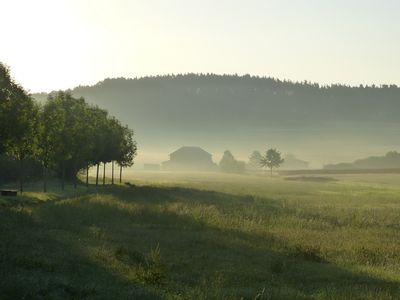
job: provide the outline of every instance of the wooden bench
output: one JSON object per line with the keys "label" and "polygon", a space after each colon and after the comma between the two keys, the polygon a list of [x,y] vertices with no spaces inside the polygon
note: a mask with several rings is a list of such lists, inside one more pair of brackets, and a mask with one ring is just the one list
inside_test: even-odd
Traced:
{"label": "wooden bench", "polygon": [[18,191],[16,190],[2,190],[0,191],[2,196],[17,196]]}

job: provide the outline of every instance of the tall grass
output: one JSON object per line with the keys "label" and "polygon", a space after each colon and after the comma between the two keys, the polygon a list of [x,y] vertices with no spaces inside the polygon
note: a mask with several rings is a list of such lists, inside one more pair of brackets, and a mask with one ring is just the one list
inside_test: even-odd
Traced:
{"label": "tall grass", "polygon": [[335,176],[336,181],[285,180],[278,177],[194,174],[142,173],[129,177],[130,185],[75,191],[67,195],[54,194],[47,198],[37,192],[13,199],[2,198],[0,205],[0,277],[0,299],[32,298],[117,299],[336,299],[400,299],[400,242],[399,219],[400,213],[398,175],[388,175],[385,181],[373,179],[377,175]]}

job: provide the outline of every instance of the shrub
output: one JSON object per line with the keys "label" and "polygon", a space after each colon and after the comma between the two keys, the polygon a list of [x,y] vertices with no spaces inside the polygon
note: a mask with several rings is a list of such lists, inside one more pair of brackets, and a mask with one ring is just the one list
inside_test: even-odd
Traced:
{"label": "shrub", "polygon": [[292,252],[292,256],[303,259],[308,261],[319,262],[325,262],[324,257],[323,259],[320,247],[321,246],[315,245],[296,245]]}

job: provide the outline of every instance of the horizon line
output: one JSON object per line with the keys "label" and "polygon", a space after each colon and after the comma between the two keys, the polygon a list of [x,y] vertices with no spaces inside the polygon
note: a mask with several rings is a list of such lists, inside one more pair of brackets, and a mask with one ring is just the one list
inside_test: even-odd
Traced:
{"label": "horizon line", "polygon": [[170,78],[183,77],[188,76],[205,77],[210,76],[221,77],[244,78],[276,81],[278,83],[299,84],[308,86],[312,86],[316,88],[331,88],[335,87],[350,88],[370,88],[375,89],[396,88],[400,88],[400,86],[394,83],[387,84],[381,83],[365,84],[361,83],[357,85],[348,84],[336,82],[336,83],[323,84],[315,81],[303,80],[280,79],[281,78],[265,75],[259,75],[247,73],[240,74],[236,73],[202,73],[189,72],[187,73],[171,73],[151,75],[146,75],[131,77],[128,76],[108,77],[91,84],[80,84],[71,88],[53,90],[49,92],[42,91],[38,92],[29,92],[29,94],[49,94],[60,91],[71,91],[77,88],[95,87],[107,81],[116,80],[136,81],[149,79]]}

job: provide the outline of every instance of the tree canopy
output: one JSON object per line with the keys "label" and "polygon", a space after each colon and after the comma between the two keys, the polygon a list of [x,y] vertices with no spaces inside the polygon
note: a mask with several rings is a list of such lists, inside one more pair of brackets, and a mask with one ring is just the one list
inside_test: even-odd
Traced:
{"label": "tree canopy", "polygon": [[241,161],[237,161],[229,150],[226,150],[224,153],[222,158],[219,164],[221,171],[229,173],[243,173],[245,170],[245,163]]}
{"label": "tree canopy", "polygon": [[253,151],[249,158],[249,160],[248,164],[249,168],[254,169],[259,169],[261,167],[260,164],[261,161],[263,157],[259,151],[255,150],[256,151]]}
{"label": "tree canopy", "polygon": [[281,153],[277,150],[273,148],[269,149],[268,149],[265,154],[262,158],[260,162],[261,167],[268,167],[270,170],[272,176],[272,172],[273,168],[278,168],[284,161],[285,160],[281,157]]}
{"label": "tree canopy", "polygon": [[20,179],[20,187],[22,192],[22,162],[28,158],[38,160],[43,167],[44,176],[50,172],[61,178],[63,187],[65,178],[75,180],[79,171],[97,164],[115,161],[122,167],[132,166],[137,149],[132,130],[122,124],[114,117],[109,116],[107,111],[87,103],[84,98],[74,98],[71,93],[62,91],[51,94],[46,101],[40,105],[19,85],[11,78],[9,68],[0,63],[0,154],[5,154],[12,158],[21,162]]}
{"label": "tree canopy", "polygon": [[[92,86],[80,86],[71,90],[73,97],[84,96],[87,101],[106,109],[124,123],[135,129],[142,144],[150,151],[157,151],[162,147],[169,144],[181,144],[183,140],[192,140],[201,145],[210,149],[219,149],[221,139],[234,141],[230,147],[242,152],[250,150],[244,145],[259,145],[261,135],[266,140],[281,140],[281,147],[287,148],[294,147],[294,140],[307,140],[311,146],[306,150],[308,157],[317,154],[315,150],[331,154],[334,159],[340,147],[345,151],[358,148],[367,143],[379,143],[380,151],[387,151],[385,145],[400,146],[395,139],[400,121],[400,88],[394,85],[368,86],[323,85],[304,81],[300,82],[248,75],[179,74],[177,75],[153,76],[138,78],[120,78],[106,79]],[[338,141],[347,145],[336,148],[333,141]],[[45,102],[47,95],[39,94],[35,96]],[[238,133],[242,134],[246,142],[236,137]],[[321,145],[321,138],[332,141]],[[270,129],[265,133],[266,128]]]}

